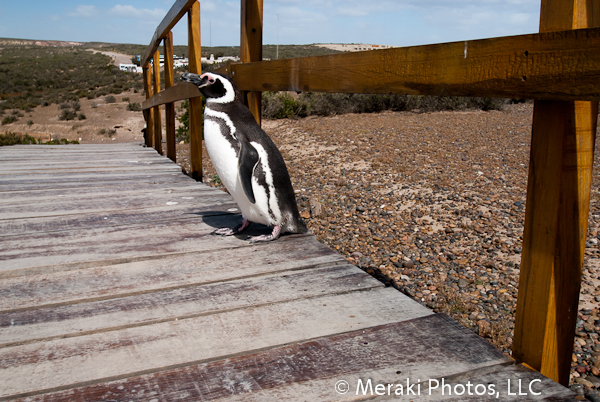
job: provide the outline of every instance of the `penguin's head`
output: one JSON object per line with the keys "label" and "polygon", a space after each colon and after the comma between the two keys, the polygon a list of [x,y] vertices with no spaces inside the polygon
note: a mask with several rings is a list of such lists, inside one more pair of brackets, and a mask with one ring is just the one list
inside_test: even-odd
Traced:
{"label": "penguin's head", "polygon": [[227,103],[231,102],[235,99],[237,91],[232,81],[227,76],[216,73],[205,73],[201,75],[190,73],[184,73],[181,77],[182,82],[183,81],[189,82],[197,86],[202,94],[206,97],[209,102]]}

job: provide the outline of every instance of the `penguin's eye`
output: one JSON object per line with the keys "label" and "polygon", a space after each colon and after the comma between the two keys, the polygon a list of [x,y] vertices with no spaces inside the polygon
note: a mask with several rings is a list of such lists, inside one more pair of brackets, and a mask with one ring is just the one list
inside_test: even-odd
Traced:
{"label": "penguin's eye", "polygon": [[215,79],[211,78],[209,79],[209,83],[214,84],[215,83]]}

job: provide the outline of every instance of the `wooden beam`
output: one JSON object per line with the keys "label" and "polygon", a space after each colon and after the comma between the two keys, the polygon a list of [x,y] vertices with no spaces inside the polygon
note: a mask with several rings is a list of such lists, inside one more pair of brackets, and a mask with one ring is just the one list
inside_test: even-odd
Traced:
{"label": "wooden beam", "polygon": [[177,0],[163,19],[157,28],[149,45],[141,61],[141,65],[144,66],[149,63],[155,52],[159,47],[162,41],[177,23],[188,11],[191,6],[196,0]]}
{"label": "wooden beam", "polygon": [[202,95],[197,86],[187,82],[181,82],[169,88],[168,88],[142,102],[142,108],[144,110],[152,108],[155,106],[192,98],[201,97]]}
{"label": "wooden beam", "polygon": [[[189,99],[189,130],[190,152],[190,176],[196,180],[202,181],[202,150],[203,128],[203,110],[201,97],[197,97]],[[201,74],[201,41],[200,18],[200,3],[196,0],[189,10],[188,15],[188,35],[189,73]]]}
{"label": "wooden beam", "polygon": [[[153,132],[154,128],[154,109],[151,109],[144,112],[144,116],[146,121],[145,145],[149,147],[153,146],[153,140],[154,136]],[[153,94],[152,87],[151,72],[148,64],[143,67],[143,72],[144,88],[147,100],[152,98]]]}
{"label": "wooden beam", "polygon": [[[161,115],[160,106],[154,106],[154,136],[153,145],[156,150],[159,154],[162,154],[162,130]],[[153,61],[153,73],[152,75],[153,79],[154,93],[158,93],[161,91],[160,78],[160,55],[157,49],[154,54]]]}
{"label": "wooden beam", "polygon": [[[566,386],[569,382],[570,368],[577,314],[587,227],[598,110],[598,102],[568,101],[535,101],[534,108],[530,166],[521,269],[513,351],[513,355],[518,361],[526,363],[550,378]],[[540,31],[600,26],[600,13],[593,11],[593,2],[589,0],[543,0],[541,6]]]}
{"label": "wooden beam", "polygon": [[[170,102],[165,105],[166,135],[167,157],[176,163],[176,150],[175,127],[175,106],[173,102]],[[174,86],[173,50],[173,35],[170,31],[164,41],[164,63],[165,85],[165,90]]]}
{"label": "wooden beam", "polygon": [[[263,0],[241,0],[241,27],[240,58],[243,63],[249,63],[262,61],[263,12]],[[245,101],[250,110],[259,124],[261,124],[261,89],[255,89],[244,93]]]}
{"label": "wooden beam", "polygon": [[256,62],[248,64],[230,64],[218,70],[232,75],[241,91],[279,91],[405,94],[447,96],[503,97],[523,99],[572,100],[600,100],[600,29],[574,30],[421,46],[300,58]]}

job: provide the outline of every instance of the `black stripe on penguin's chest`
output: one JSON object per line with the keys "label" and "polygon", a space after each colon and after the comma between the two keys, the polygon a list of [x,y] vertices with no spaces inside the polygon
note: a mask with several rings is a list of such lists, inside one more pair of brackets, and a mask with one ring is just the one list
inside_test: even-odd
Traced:
{"label": "black stripe on penguin's chest", "polygon": [[218,124],[220,134],[227,140],[235,151],[237,156],[239,157],[240,150],[240,146],[238,141],[233,135],[229,126],[224,119],[214,115],[206,114],[205,116],[205,120]]}

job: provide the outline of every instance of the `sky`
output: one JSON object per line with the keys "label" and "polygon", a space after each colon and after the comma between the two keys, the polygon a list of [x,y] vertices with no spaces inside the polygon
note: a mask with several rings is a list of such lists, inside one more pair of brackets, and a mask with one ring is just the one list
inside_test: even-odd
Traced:
{"label": "sky", "polygon": [[[539,32],[540,0],[264,0],[263,25],[263,44],[362,43],[398,46],[408,46],[487,38]],[[109,0],[97,1],[75,0],[56,1],[40,0],[0,0],[0,37],[9,38],[88,42],[92,41],[122,43],[149,44],[156,28],[173,4],[175,0]],[[211,0],[201,2],[201,34],[203,46],[239,46],[240,1]],[[187,19],[183,18],[173,30],[175,45],[187,44]]]}

